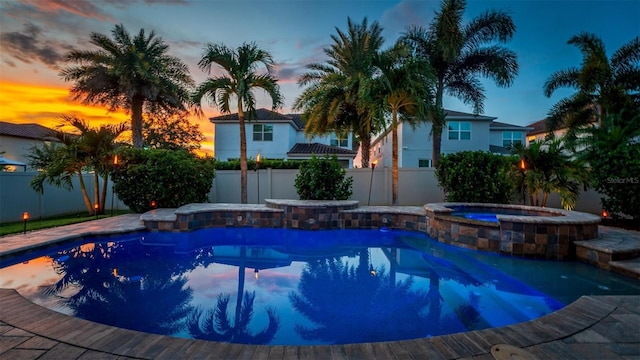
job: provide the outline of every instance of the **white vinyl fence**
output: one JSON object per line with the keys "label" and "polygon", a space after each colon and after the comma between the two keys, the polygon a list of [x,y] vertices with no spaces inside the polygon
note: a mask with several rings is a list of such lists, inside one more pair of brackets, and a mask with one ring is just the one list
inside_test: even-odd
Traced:
{"label": "white vinyl fence", "polygon": [[[28,212],[33,220],[74,213],[87,212],[82,196],[77,176],[72,180],[73,189],[69,191],[45,183],[44,191],[41,195],[31,188],[30,183],[37,173],[33,172],[0,172],[0,223],[21,221],[23,212]],[[94,189],[93,182],[93,174],[84,174],[84,181],[89,195],[93,202]],[[109,213],[112,203],[112,193],[111,183],[109,183],[105,209]],[[116,195],[113,204],[115,209],[127,209],[125,205],[118,200]]]}
{"label": "white vinyl fence", "polygon": [[[28,211],[33,219],[43,218],[70,213],[86,211],[79,188],[77,179],[74,180],[74,189],[70,191],[47,185],[43,194],[36,193],[30,186],[31,179],[35,176],[35,172],[0,172],[0,223],[20,221],[23,212]],[[248,172],[248,203],[264,203],[264,198],[285,199],[299,199],[294,186],[297,170],[263,169]],[[428,203],[444,201],[444,194],[438,186],[433,169],[425,168],[401,168],[399,172],[399,206],[420,206]],[[354,178],[352,199],[358,200],[361,206],[368,205],[391,205],[391,168],[377,168],[373,171],[369,169],[347,169],[347,175]],[[240,203],[240,171],[225,170],[217,171],[209,197],[210,202],[221,203]],[[597,214],[601,213],[600,195],[591,189],[581,195],[576,210]],[[85,174],[85,180],[90,196],[93,194],[92,174]],[[560,207],[559,197],[553,194],[548,201],[549,207]],[[109,184],[106,208],[108,212],[111,207],[112,190]],[[117,198],[116,193],[114,207],[118,209],[127,208]]]}

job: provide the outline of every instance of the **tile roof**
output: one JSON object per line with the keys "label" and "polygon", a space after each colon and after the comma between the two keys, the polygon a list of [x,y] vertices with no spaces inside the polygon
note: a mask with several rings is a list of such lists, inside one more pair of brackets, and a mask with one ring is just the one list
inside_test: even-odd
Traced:
{"label": "tile roof", "polygon": [[547,132],[545,124],[546,120],[546,118],[529,124],[526,126],[532,129],[526,133],[528,134],[526,135],[533,135],[545,133]]}
{"label": "tile roof", "polygon": [[466,118],[471,117],[480,120],[492,120],[497,118],[493,117],[481,115],[477,115],[475,114],[456,111],[444,109],[445,113],[446,113],[446,117],[453,118],[463,117]]}
{"label": "tile roof", "polygon": [[494,121],[493,120],[490,124],[490,128],[500,129],[504,129],[525,130],[529,130],[532,128],[529,126],[522,126],[505,123]]}
{"label": "tile roof", "polygon": [[352,157],[356,156],[357,152],[342,148],[318,143],[296,143],[289,151],[286,155],[313,155],[311,154],[322,155],[326,154],[333,155],[339,155]]}
{"label": "tile roof", "polygon": [[[302,118],[302,114],[283,114],[269,110],[265,108],[261,108],[256,110],[256,119],[251,121],[278,121],[276,120],[285,121],[291,121],[299,131],[300,130],[304,129],[305,122]],[[238,113],[232,113],[210,118],[209,120],[212,122],[238,122]]]}
{"label": "tile roof", "polygon": [[23,138],[43,140],[43,139],[55,141],[57,140],[53,135],[55,134],[55,130],[46,127],[41,125],[32,123],[30,124],[18,124],[0,121],[0,135],[19,137]]}

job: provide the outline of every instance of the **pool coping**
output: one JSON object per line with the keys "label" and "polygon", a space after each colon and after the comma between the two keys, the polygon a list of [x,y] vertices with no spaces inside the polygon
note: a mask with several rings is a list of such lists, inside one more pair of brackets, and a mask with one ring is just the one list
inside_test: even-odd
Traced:
{"label": "pool coping", "polygon": [[[638,303],[640,296],[585,296],[557,311],[534,320],[501,327],[433,337],[408,340],[371,343],[302,346],[290,345],[244,345],[178,338],[113,327],[66,315],[42,307],[28,300],[12,289],[0,289],[0,301],[3,305],[0,315],[0,322],[33,335],[70,346],[99,353],[138,359],[214,358],[267,358],[271,359],[310,358],[332,358],[349,359],[353,358],[384,359],[398,357],[419,359],[424,358],[445,358],[452,359],[476,357],[490,354],[492,345],[509,344],[535,354],[539,346],[570,338],[587,331],[600,323],[605,323],[610,320],[618,306],[614,304],[616,299],[620,302],[631,304]],[[314,354],[314,356],[300,356],[303,354]]]}
{"label": "pool coping", "polygon": [[[542,357],[557,355],[558,347],[566,346],[565,342],[579,342],[594,338],[593,328],[614,323],[640,330],[640,295],[618,296],[585,296],[557,311],[534,320],[502,327],[434,337],[400,341],[337,345],[297,346],[243,345],[184,339],[145,333],[100,324],[58,313],[31,302],[12,289],[0,289],[0,338],[32,336],[45,339],[88,352],[141,359],[184,358],[266,358],[271,359],[322,358],[346,359],[431,358],[462,358],[490,356],[492,344],[510,344],[527,350]],[[11,237],[21,240],[19,245],[13,244],[13,250],[0,246],[0,258],[97,234],[102,235],[142,230],[140,215],[130,214],[121,216],[47,230],[34,231],[28,236],[20,234]],[[640,354],[640,340],[631,342],[632,354]],[[629,347],[628,340],[615,341]],[[622,316],[616,315],[616,311],[622,311]],[[65,234],[55,239],[56,234]]]}

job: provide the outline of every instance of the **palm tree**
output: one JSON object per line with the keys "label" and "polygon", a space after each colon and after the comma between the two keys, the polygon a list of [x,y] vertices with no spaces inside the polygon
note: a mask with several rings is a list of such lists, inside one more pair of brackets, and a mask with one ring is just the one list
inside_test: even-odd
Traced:
{"label": "palm tree", "polygon": [[361,145],[362,167],[369,167],[369,163],[371,136],[380,128],[380,119],[375,119],[367,115],[367,108],[359,100],[359,90],[364,80],[373,76],[374,69],[372,61],[385,40],[381,37],[382,27],[375,21],[369,26],[366,16],[360,24],[355,24],[349,17],[346,32],[336,28],[337,35],[331,35],[333,43],[329,48],[325,48],[324,52],[329,58],[326,64],[314,63],[307,66],[308,72],[302,75],[298,82],[302,86],[308,86],[294,103],[294,109],[301,110],[305,113],[307,120],[305,132],[309,134],[322,134],[333,131],[346,133],[350,131],[355,133]]}
{"label": "palm tree", "polygon": [[581,151],[577,153],[577,157],[587,162],[590,167],[594,187],[603,197],[601,198],[602,206],[613,216],[625,215],[630,216],[635,220],[636,224],[640,224],[640,184],[638,180],[638,174],[640,174],[640,113],[630,118],[621,113],[604,115],[601,119],[599,126],[589,126],[579,131],[576,145]]}
{"label": "palm tree", "polygon": [[553,131],[564,125],[568,128],[568,133],[569,140],[575,140],[577,130],[605,116],[618,114],[626,108],[625,117],[629,120],[639,113],[640,105],[640,37],[635,37],[615,52],[609,60],[606,53],[603,41],[594,34],[582,33],[569,39],[568,44],[577,46],[582,53],[583,58],[581,67],[573,67],[553,73],[544,84],[544,93],[548,98],[559,88],[568,87],[576,89],[576,93],[567,98],[563,99],[553,106],[546,120],[546,126],[549,131]]}
{"label": "palm tree", "polygon": [[[198,86],[192,98],[193,102],[199,106],[205,97],[223,113],[230,113],[232,96],[236,97],[236,104],[240,129],[240,156],[241,178],[241,203],[247,203],[247,164],[246,143],[245,110],[249,120],[256,118],[256,102],[254,88],[263,89],[271,99],[273,111],[283,104],[283,98],[280,92],[277,78],[273,75],[274,67],[274,62],[270,53],[261,49],[254,43],[243,43],[239,48],[233,49],[221,44],[207,44],[204,54],[198,64],[200,68],[210,74],[212,65],[216,64],[226,72],[228,76],[213,76]],[[257,74],[257,68],[262,63],[266,68],[267,74]]]}
{"label": "palm tree", "polygon": [[368,116],[376,118],[383,118],[387,114],[391,115],[392,147],[392,205],[398,206],[398,179],[399,175],[398,162],[398,123],[403,120],[414,123],[419,119],[424,119],[428,114],[428,109],[432,96],[431,88],[432,84],[432,70],[429,63],[420,58],[411,56],[405,43],[399,43],[391,49],[380,54],[375,58],[376,72],[375,77],[366,81],[360,92],[360,98],[363,103],[369,104]]}
{"label": "palm tree", "polygon": [[446,114],[443,107],[443,98],[445,94],[455,97],[472,106],[474,113],[479,114],[483,112],[485,96],[483,87],[478,77],[482,76],[492,79],[499,87],[509,87],[514,80],[518,72],[517,56],[514,52],[495,43],[505,43],[513,37],[515,26],[510,16],[502,11],[490,10],[483,14],[474,18],[465,25],[462,23],[466,0],[442,0],[440,11],[436,13],[428,29],[418,26],[409,27],[401,37],[412,45],[416,55],[426,59],[434,69],[436,76],[435,106],[430,113],[429,119],[432,124],[432,136],[433,140],[432,167],[436,166],[440,156],[442,131],[446,123]]}
{"label": "palm tree", "polygon": [[131,113],[131,127],[134,148],[143,148],[142,123],[142,114],[145,107],[152,111],[159,108],[170,110],[184,110],[189,98],[189,92],[193,82],[189,74],[188,68],[179,58],[167,55],[168,45],[152,31],[147,37],[143,28],[133,39],[121,23],[112,30],[113,39],[98,33],[92,33],[90,42],[100,49],[91,51],[73,50],[67,56],[67,60],[78,64],[61,70],[60,74],[65,81],[74,81],[75,83],[71,90],[74,100],[80,99],[84,104],[95,104],[108,106],[111,111],[123,109]]}
{"label": "palm tree", "polygon": [[575,207],[581,191],[581,185],[589,186],[589,175],[584,161],[572,158],[566,150],[565,142],[561,137],[552,140],[538,141],[533,141],[526,148],[521,144],[515,144],[512,151],[523,160],[525,166],[523,179],[526,190],[529,196],[529,204],[533,206],[540,206],[545,207],[549,194],[555,192],[559,193],[562,207],[569,210]]}
{"label": "palm tree", "polygon": [[[67,189],[72,189],[72,178],[77,175],[85,205],[89,214],[95,213],[94,205],[98,205],[97,212],[104,213],[104,209],[107,192],[107,186],[112,157],[118,145],[116,141],[119,135],[129,128],[124,124],[116,125],[103,125],[98,128],[91,128],[85,120],[72,116],[62,116],[65,125],[72,126],[78,131],[77,135],[68,134],[61,131],[56,132],[55,136],[60,140],[61,145],[46,145],[32,148],[29,157],[32,166],[40,171],[31,182],[31,186],[38,192],[42,192],[45,182]],[[87,191],[83,176],[84,171],[93,171],[94,195],[94,202],[92,202]],[[100,191],[100,176],[103,180],[102,191]]]}

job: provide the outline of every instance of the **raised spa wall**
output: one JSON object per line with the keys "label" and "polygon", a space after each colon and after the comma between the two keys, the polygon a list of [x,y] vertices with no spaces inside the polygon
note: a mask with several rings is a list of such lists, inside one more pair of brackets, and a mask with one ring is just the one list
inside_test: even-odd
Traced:
{"label": "raised spa wall", "polygon": [[[487,204],[477,203],[438,203],[425,205],[427,224],[427,232],[429,236],[441,242],[477,250],[491,251],[505,254],[561,260],[575,257],[575,241],[590,240],[598,237],[598,225],[600,218],[595,215],[579,212],[518,205]],[[490,222],[474,220],[451,215],[454,209],[459,207],[497,209],[505,210],[523,215],[497,214],[498,222]]]}
{"label": "raised spa wall", "polygon": [[[575,257],[574,241],[597,239],[599,217],[589,214],[528,206],[464,203],[446,203],[428,204],[423,207],[406,207],[372,206],[360,207],[358,201],[314,201],[266,199],[265,205],[251,204],[189,204],[176,209],[156,209],[142,215],[141,219],[149,231],[188,231],[214,227],[286,228],[308,230],[333,229],[376,229],[384,227],[394,229],[424,232],[441,242],[465,248],[515,255],[554,259],[566,259]],[[490,222],[467,219],[450,215],[457,206],[503,208],[513,212],[521,211],[532,216],[498,215],[499,222]]]}

